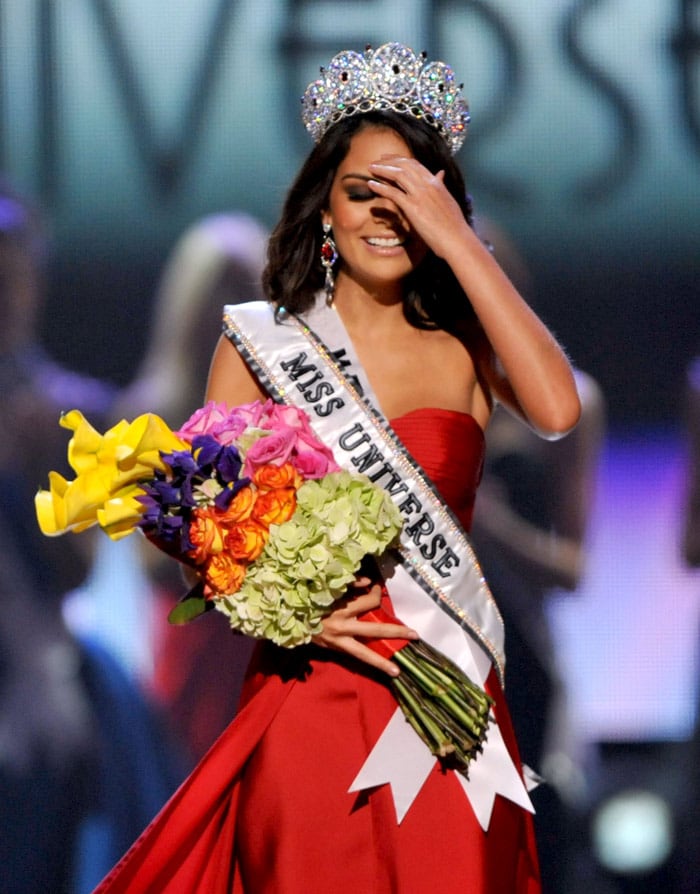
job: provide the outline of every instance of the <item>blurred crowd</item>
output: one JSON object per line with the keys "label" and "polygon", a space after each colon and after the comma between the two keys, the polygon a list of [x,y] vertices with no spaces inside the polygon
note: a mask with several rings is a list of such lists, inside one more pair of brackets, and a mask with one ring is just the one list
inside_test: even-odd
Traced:
{"label": "blurred crowd", "polygon": [[48,246],[42,212],[4,183],[0,187],[0,409],[4,430],[0,445],[0,543],[3,571],[0,581],[0,847],[4,894],[88,894],[120,857],[232,717],[250,645],[209,616],[185,631],[167,625],[168,610],[187,589],[177,571],[136,535],[117,545],[92,532],[52,539],[40,535],[34,513],[34,495],[53,469],[67,475],[67,434],[58,424],[61,412],[78,407],[99,430],[148,410],[178,425],[201,403],[209,359],[220,329],[221,304],[258,298],[266,234],[260,223],[242,214],[214,216],[197,223],[174,247],[153,302],[152,339],[132,384],[121,390],[59,364],[46,354],[38,335],[47,292]]}

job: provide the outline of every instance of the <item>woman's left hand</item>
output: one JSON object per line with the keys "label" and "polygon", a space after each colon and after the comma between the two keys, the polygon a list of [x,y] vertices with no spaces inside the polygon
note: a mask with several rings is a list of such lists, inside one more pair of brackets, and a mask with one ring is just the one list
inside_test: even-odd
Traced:
{"label": "woman's left hand", "polygon": [[350,592],[357,591],[360,595],[351,595],[340,603],[323,619],[321,632],[312,637],[312,642],[323,647],[346,653],[394,677],[399,674],[399,667],[395,663],[372,650],[364,641],[375,639],[418,639],[417,632],[401,624],[386,623],[361,620],[361,615],[381,605],[381,587],[365,577],[359,577],[350,588]]}
{"label": "woman's left hand", "polygon": [[444,185],[444,171],[433,174],[415,159],[394,155],[383,155],[380,160],[369,165],[370,173],[377,178],[369,181],[368,185],[377,195],[391,200],[406,218],[417,234],[438,257],[447,258],[453,245],[457,247],[474,236],[457,202]]}

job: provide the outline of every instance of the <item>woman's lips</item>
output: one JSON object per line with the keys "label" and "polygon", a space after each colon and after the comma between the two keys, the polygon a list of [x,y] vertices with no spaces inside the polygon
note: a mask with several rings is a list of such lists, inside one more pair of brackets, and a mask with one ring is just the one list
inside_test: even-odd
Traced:
{"label": "woman's lips", "polygon": [[377,248],[397,248],[405,243],[406,239],[401,239],[397,236],[367,236],[367,242],[371,245],[373,245]]}

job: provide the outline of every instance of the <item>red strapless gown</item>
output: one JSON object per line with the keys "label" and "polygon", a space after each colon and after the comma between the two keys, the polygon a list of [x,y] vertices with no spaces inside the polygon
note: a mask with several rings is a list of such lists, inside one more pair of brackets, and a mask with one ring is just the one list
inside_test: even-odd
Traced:
{"label": "red strapless gown", "polygon": [[[453,774],[435,769],[399,826],[387,785],[359,794],[347,794],[350,785],[395,708],[395,700],[381,677],[351,659],[312,646],[286,651],[264,643],[258,650],[244,688],[241,711],[173,797],[97,890],[101,894],[332,894],[537,894],[540,890],[531,815],[498,795],[488,832],[483,832]],[[471,416],[444,410],[418,410],[392,422],[394,429],[459,517],[468,526],[483,459],[483,434]],[[501,689],[493,672],[486,685],[496,700],[496,713],[506,742],[518,765],[517,752]]]}

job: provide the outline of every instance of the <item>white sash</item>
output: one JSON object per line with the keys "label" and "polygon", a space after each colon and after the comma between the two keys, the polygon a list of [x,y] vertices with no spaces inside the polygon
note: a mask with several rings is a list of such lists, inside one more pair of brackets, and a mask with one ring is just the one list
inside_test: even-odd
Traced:
{"label": "white sash", "polygon": [[[381,415],[338,314],[319,300],[303,321],[283,312],[276,320],[272,306],[262,301],[225,307],[224,330],[273,399],[304,408],[318,437],[330,448],[340,466],[362,472],[386,489],[406,519],[398,552],[383,557],[379,564],[398,617],[418,632],[421,637],[455,661],[471,679],[483,686],[493,663],[503,680],[503,624],[465,533]],[[390,782],[399,823],[437,761],[397,710],[352,784],[351,792]],[[506,749],[496,722],[491,723],[483,753],[470,765],[470,780],[456,773],[483,828],[487,830],[496,793],[501,794],[532,812],[532,807],[526,788]]]}

